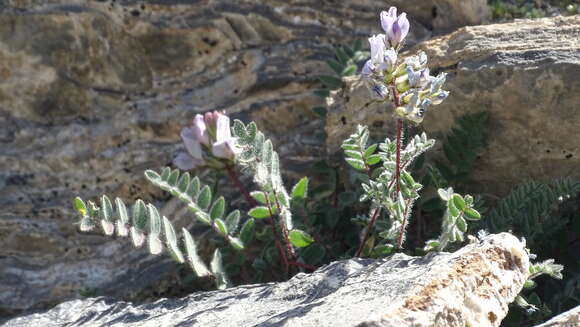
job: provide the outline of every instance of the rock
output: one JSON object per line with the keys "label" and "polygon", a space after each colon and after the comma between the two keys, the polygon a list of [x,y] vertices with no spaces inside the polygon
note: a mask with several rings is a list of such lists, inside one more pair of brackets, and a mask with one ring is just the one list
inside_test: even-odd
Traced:
{"label": "rock", "polygon": [[[483,193],[506,194],[513,185],[529,179],[547,180],[567,176],[580,178],[580,172],[577,168],[580,163],[580,135],[577,131],[580,124],[580,83],[577,77],[580,71],[580,16],[519,21],[505,24],[465,27],[451,34],[421,43],[407,53],[423,50],[429,55],[431,71],[448,73],[448,81],[445,86],[451,93],[448,99],[437,107],[432,107],[421,127],[430,137],[441,140],[449,130],[456,118],[464,114],[485,111],[490,114],[490,121],[486,130],[487,144],[476,164],[472,177],[478,183],[472,187]],[[329,99],[330,105],[326,125],[328,152],[337,153],[339,146],[346,137],[353,132],[356,125],[362,123],[369,125],[376,136],[393,135],[392,107],[370,102],[368,92],[357,76],[345,80],[346,87]]]}
{"label": "rock", "polygon": [[53,326],[103,326],[121,323],[125,326],[281,326],[416,326],[476,326],[481,327],[498,326],[507,313],[508,306],[520,291],[529,273],[529,259],[523,244],[511,234],[503,233],[488,236],[453,253],[432,253],[422,258],[396,254],[384,260],[354,259],[332,263],[311,274],[298,274],[287,282],[240,286],[224,290],[193,294],[181,299],[163,299],[151,304],[139,305],[102,298],[95,298],[65,302],[48,311],[9,320],[4,327]]}
{"label": "rock", "polygon": [[542,324],[535,326],[536,327],[571,327],[580,325],[580,305],[568,311],[563,313],[562,313],[554,317],[548,321]]}
{"label": "rock", "polygon": [[462,26],[479,25],[491,21],[491,12],[486,0],[431,0],[417,1],[395,0],[390,2],[391,5],[402,8],[418,21],[434,30],[438,34],[450,31]]}
{"label": "rock", "polygon": [[[311,92],[319,86],[315,76],[331,72],[323,62],[332,56],[331,46],[339,42],[345,45],[379,31],[378,14],[386,4],[375,1],[358,1],[356,5],[340,1],[268,1],[267,5],[262,1],[160,1],[8,0],[0,2],[0,205],[3,209],[0,215],[0,314],[12,314],[26,309],[47,307],[77,295],[82,288],[98,289],[98,293],[130,299],[147,294],[163,293],[175,283],[173,276],[177,269],[166,257],[149,257],[144,250],[131,249],[126,240],[115,240],[96,234],[80,234],[72,223],[75,219],[70,200],[76,195],[91,199],[103,193],[130,201],[140,197],[159,204],[168,199],[167,195],[147,184],[142,176],[143,169],[157,169],[170,163],[172,155],[179,146],[179,130],[195,113],[224,108],[236,117],[256,121],[274,141],[288,170],[287,180],[298,180],[312,161],[324,157],[324,145],[317,136],[323,125],[310,109],[322,103]],[[411,18],[413,26],[409,46],[432,36],[431,10],[423,7],[425,0],[399,1],[412,17],[426,11],[425,24]],[[190,224],[191,218],[176,201],[170,201],[161,209],[178,227]],[[468,15],[455,10],[448,17],[463,17]]]}

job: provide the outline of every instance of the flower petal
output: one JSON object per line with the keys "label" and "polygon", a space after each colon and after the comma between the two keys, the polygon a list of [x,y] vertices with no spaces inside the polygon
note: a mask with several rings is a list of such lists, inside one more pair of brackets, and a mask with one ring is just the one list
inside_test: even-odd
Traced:
{"label": "flower petal", "polygon": [[192,157],[202,161],[203,158],[203,153],[200,142],[198,140],[195,135],[195,128],[183,128],[181,132],[181,136],[187,150]]}
{"label": "flower petal", "polygon": [[194,118],[192,126],[192,130],[193,134],[197,140],[199,142],[205,145],[209,145],[209,140],[206,123],[205,124],[204,116],[200,114],[197,114]]}
{"label": "flower petal", "polygon": [[230,121],[229,117],[223,114],[219,113],[218,112],[217,121],[216,142],[222,142],[231,138],[231,134]]}
{"label": "flower petal", "polygon": [[216,157],[222,158],[225,159],[233,159],[236,153],[232,138],[219,142],[215,142],[212,146],[212,154]]}
{"label": "flower petal", "polygon": [[173,163],[180,169],[185,171],[193,169],[201,164],[200,163],[200,162],[191,157],[190,155],[185,152],[179,152],[175,158],[174,157]]}

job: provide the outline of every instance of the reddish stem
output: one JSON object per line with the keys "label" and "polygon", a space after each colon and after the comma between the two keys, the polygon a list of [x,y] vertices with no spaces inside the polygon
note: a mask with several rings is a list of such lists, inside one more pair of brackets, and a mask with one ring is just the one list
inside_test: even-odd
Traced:
{"label": "reddish stem", "polygon": [[360,256],[366,242],[377,219],[380,214],[380,212],[381,208],[379,207],[374,210],[374,211],[373,215],[369,224],[367,227],[365,234],[361,243],[355,255],[356,256]]}
{"label": "reddish stem", "polygon": [[258,203],[251,196],[248,191],[244,186],[239,179],[238,175],[234,168],[230,165],[228,165],[230,164],[226,165],[226,170],[229,176],[232,181],[240,191],[248,203],[252,206],[256,206]]}
{"label": "reddish stem", "polygon": [[401,153],[401,141],[402,137],[403,123],[402,119],[397,119],[397,125],[396,146],[396,173],[395,177],[396,183],[396,189],[398,194],[400,191],[400,184],[401,162],[401,157],[400,159]]}
{"label": "reddish stem", "polygon": [[274,218],[274,216],[270,202],[268,198],[268,194],[264,191],[263,193],[266,199],[268,211],[269,211],[270,217],[269,219],[272,230],[273,235],[275,242],[275,244],[278,250],[283,261],[285,267],[286,273],[288,272],[289,264],[284,250],[280,243],[278,238],[278,234],[276,230],[276,226]]}
{"label": "reddish stem", "polygon": [[[286,224],[284,221],[280,221],[279,224],[285,240],[288,252],[290,258],[295,259],[296,255],[289,239],[289,234],[287,229]],[[275,190],[273,191],[276,204],[277,206],[279,211],[281,212],[281,207],[279,202],[278,199],[276,191]],[[279,214],[279,220],[283,219],[282,218]]]}

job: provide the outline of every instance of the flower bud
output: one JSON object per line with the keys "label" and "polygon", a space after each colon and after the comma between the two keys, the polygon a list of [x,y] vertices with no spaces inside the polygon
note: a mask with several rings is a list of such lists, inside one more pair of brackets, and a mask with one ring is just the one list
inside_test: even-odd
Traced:
{"label": "flower bud", "polygon": [[381,24],[387,36],[389,42],[392,47],[397,48],[403,41],[406,37],[409,31],[410,25],[405,13],[400,14],[402,15],[397,16],[397,7],[391,7],[388,11],[384,11],[380,13]]}
{"label": "flower bud", "polygon": [[431,100],[433,105],[438,105],[440,104],[448,97],[449,93],[448,91],[440,91],[430,96],[430,100]]}

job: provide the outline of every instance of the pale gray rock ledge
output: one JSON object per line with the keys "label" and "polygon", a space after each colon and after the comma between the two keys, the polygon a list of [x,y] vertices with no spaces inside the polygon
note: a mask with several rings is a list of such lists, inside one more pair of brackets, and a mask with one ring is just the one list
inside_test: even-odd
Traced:
{"label": "pale gray rock ledge", "polygon": [[575,327],[580,326],[580,305],[574,308],[557,316],[542,324],[535,327]]}
{"label": "pale gray rock ledge", "polygon": [[433,253],[421,258],[397,254],[384,260],[354,259],[332,263],[311,274],[299,274],[287,282],[240,286],[222,291],[196,293],[181,299],[163,299],[154,303],[136,306],[126,302],[117,302],[104,298],[94,298],[65,302],[48,311],[8,320],[5,327],[58,326],[289,326],[358,326],[362,327],[379,326],[480,326],[498,326],[507,313],[508,306],[520,291],[528,276],[529,259],[523,244],[511,234],[503,233],[485,237],[466,246],[454,253]]}

